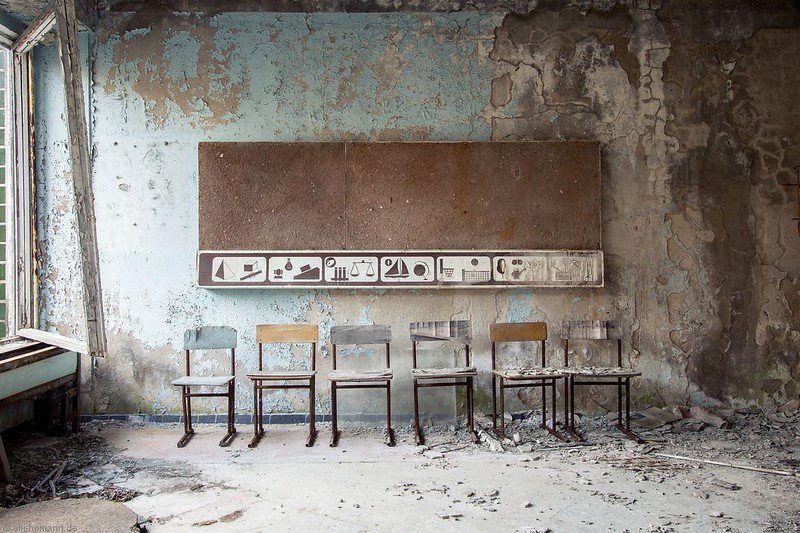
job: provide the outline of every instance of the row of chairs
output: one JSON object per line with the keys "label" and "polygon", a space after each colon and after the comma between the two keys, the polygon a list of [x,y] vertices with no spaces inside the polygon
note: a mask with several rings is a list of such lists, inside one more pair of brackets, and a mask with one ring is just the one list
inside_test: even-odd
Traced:
{"label": "row of chairs", "polygon": [[[548,366],[546,359],[547,324],[543,322],[497,323],[490,325],[493,408],[493,429],[499,437],[505,438],[504,402],[506,388],[539,387],[542,394],[542,428],[561,440],[584,440],[575,427],[575,387],[583,385],[608,385],[617,387],[617,427],[629,438],[640,440],[630,429],[630,380],[641,373],[623,366],[621,324],[615,321],[569,321],[563,323],[563,367]],[[247,375],[253,385],[253,438],[248,446],[255,447],[264,436],[263,411],[264,390],[307,389],[309,396],[309,429],[305,446],[312,446],[317,436],[315,421],[315,387],[317,346],[319,334],[317,325],[298,324],[294,325],[260,325],[256,327],[256,341],[258,345],[258,370]],[[466,387],[467,427],[474,441],[479,441],[474,424],[473,381],[478,371],[472,364],[470,348],[472,329],[469,320],[416,322],[410,325],[415,442],[424,444],[419,418],[419,389],[433,387]],[[184,447],[193,436],[191,399],[198,397],[227,397],[227,431],[219,446],[228,446],[236,435],[234,405],[236,330],[226,326],[207,326],[186,331],[184,337],[185,375],[171,383],[181,389],[184,434],[178,442],[178,447]],[[391,331],[389,326],[367,325],[363,326],[336,326],[331,329],[332,368],[328,375],[331,386],[331,446],[337,446],[339,438],[337,402],[338,391],[344,389],[382,388],[386,390],[386,443],[391,446],[395,443],[391,422],[391,383],[393,376],[390,357]],[[311,344],[310,362],[306,371],[266,370],[264,366],[264,344]],[[616,340],[616,366],[592,367],[570,365],[569,344],[570,340],[593,341]],[[465,365],[461,367],[420,368],[417,360],[418,344],[443,341],[464,345]],[[345,370],[337,367],[337,347],[385,345],[385,367],[371,370]],[[231,373],[223,376],[199,376],[191,374],[191,353],[197,350],[221,350],[230,350]],[[498,366],[497,350],[499,343],[535,342],[540,344],[540,360],[521,367]],[[564,388],[564,427],[569,437],[557,432],[556,387],[561,380]],[[547,420],[547,394],[550,390],[551,424]],[[192,391],[193,387],[206,387],[225,392]]]}

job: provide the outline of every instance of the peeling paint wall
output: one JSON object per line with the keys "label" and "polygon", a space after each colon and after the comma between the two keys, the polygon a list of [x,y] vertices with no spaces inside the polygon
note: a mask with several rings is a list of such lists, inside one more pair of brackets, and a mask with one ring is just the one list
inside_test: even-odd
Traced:
{"label": "peeling paint wall", "polygon": [[[99,412],[178,412],[178,396],[168,383],[181,372],[183,330],[203,324],[230,324],[240,331],[238,410],[247,413],[253,400],[244,373],[257,365],[254,326],[259,323],[319,322],[324,340],[333,324],[392,324],[396,413],[410,413],[410,346],[406,324],[415,319],[470,318],[475,323],[475,361],[482,371],[476,398],[482,410],[490,397],[488,324],[495,321],[547,320],[551,329],[550,358],[560,360],[559,322],[570,318],[620,319],[630,333],[624,348],[644,374],[633,390],[641,404],[714,399],[775,404],[798,396],[798,238],[793,190],[782,187],[800,163],[798,101],[800,14],[788,1],[759,10],[745,2],[723,8],[708,3],[604,2],[567,6],[548,2],[525,14],[494,12],[359,14],[226,13],[211,15],[105,14],[88,48],[90,120],[100,254],[110,356],[98,362],[90,403]],[[603,231],[607,285],[603,290],[394,291],[211,291],[194,288],[197,241],[197,145],[198,141],[345,140],[597,139],[603,144]],[[77,243],[68,170],[59,65],[51,47],[36,54],[41,321],[44,328],[82,335]],[[343,413],[380,413],[384,406],[379,394],[355,393],[342,397]],[[452,413],[456,399],[451,390],[422,400],[425,411]],[[304,398],[274,393],[268,401],[274,410],[303,411]],[[331,363],[323,347],[318,401],[325,412],[329,401],[324,377]],[[607,391],[594,391],[579,399],[585,407],[612,406]],[[300,364],[303,352],[288,348],[274,356],[286,364]],[[226,359],[219,354],[197,368],[222,373]],[[343,365],[367,365],[365,353],[343,355]],[[523,394],[508,407],[536,406],[536,394]],[[598,362],[608,354],[578,347],[578,352]],[[440,361],[456,356],[452,350],[439,353]],[[520,349],[504,355],[518,360]]]}

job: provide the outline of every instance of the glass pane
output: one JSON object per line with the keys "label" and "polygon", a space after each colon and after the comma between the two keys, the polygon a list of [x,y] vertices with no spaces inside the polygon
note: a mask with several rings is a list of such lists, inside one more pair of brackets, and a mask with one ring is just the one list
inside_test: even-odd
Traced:
{"label": "glass pane", "polygon": [[5,337],[8,330],[6,321],[7,317],[6,282],[6,241],[7,237],[6,224],[6,205],[7,201],[6,190],[6,165],[7,143],[12,136],[7,133],[8,123],[6,113],[7,107],[7,94],[6,87],[8,51],[0,48],[0,128],[0,176],[0,259],[1,263],[0,268],[0,338]]}

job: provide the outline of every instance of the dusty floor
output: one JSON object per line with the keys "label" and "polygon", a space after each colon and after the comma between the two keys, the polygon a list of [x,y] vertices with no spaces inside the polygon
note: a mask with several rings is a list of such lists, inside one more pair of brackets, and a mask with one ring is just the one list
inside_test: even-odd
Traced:
{"label": "dusty floor", "polygon": [[[304,448],[304,426],[272,427],[257,449],[248,449],[249,434],[245,426],[229,449],[216,446],[223,428],[201,424],[193,441],[184,450],[174,447],[181,428],[160,424],[87,424],[82,438],[95,443],[94,459],[76,461],[56,487],[59,497],[93,494],[124,501],[150,532],[186,529],[254,531],[271,529],[381,531],[435,530],[578,531],[800,531],[799,478],[663,459],[652,454],[662,452],[794,471],[800,461],[800,429],[795,419],[736,414],[733,429],[717,429],[688,418],[646,433],[656,443],[638,444],[623,438],[598,416],[581,420],[589,445],[565,446],[524,420],[513,422],[509,433],[519,432],[524,442],[518,446],[505,445],[503,452],[490,452],[488,442],[472,446],[462,429],[453,433],[446,427],[428,429],[428,448],[415,447],[407,427],[398,431],[398,446],[390,448],[381,443],[381,431],[345,425],[339,448],[328,447],[328,428],[323,425],[315,447]],[[40,438],[15,451],[18,457],[43,449],[54,450],[53,438]]]}

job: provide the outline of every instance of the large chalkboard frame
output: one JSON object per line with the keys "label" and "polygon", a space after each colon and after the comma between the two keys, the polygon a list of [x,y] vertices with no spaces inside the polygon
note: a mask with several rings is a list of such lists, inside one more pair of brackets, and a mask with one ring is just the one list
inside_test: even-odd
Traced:
{"label": "large chalkboard frame", "polygon": [[[366,288],[373,287],[416,288],[428,287],[577,286],[603,286],[600,156],[599,144],[587,141],[558,142],[426,142],[420,143],[302,142],[200,143],[198,150],[199,187],[199,224],[198,285],[207,288],[332,287]],[[277,268],[280,257],[295,258],[312,272]],[[496,262],[503,256],[518,262],[503,275]],[[373,279],[349,275],[372,262]],[[260,274],[241,270],[259,261],[263,262]],[[463,261],[480,261],[477,267]]]}

